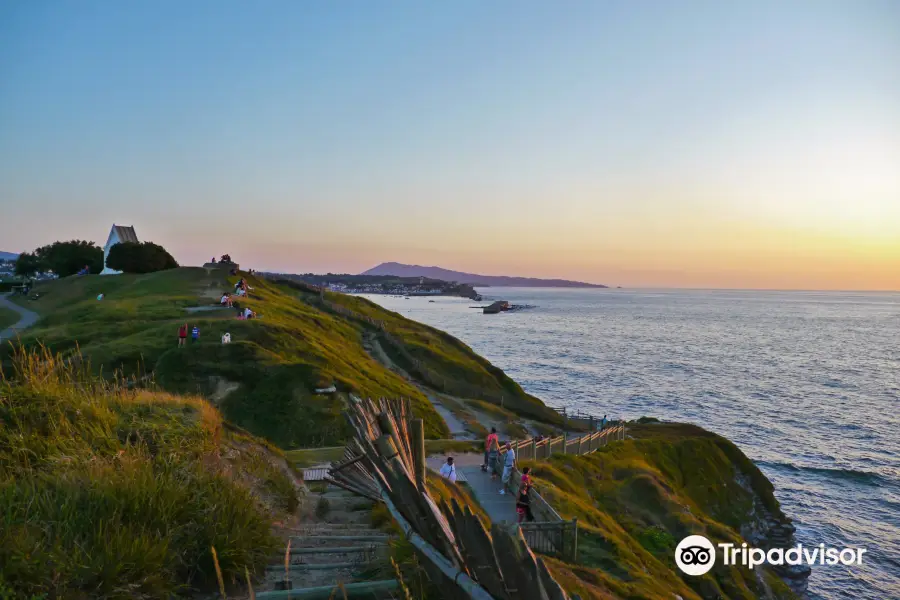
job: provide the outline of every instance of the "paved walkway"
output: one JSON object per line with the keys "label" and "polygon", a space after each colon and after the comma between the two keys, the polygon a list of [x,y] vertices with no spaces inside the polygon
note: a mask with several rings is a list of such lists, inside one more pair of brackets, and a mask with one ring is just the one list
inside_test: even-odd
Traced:
{"label": "paved walkway", "polygon": [[0,306],[7,308],[19,313],[20,319],[16,324],[4,330],[0,331],[0,341],[2,341],[16,337],[18,332],[34,324],[39,318],[38,314],[22,307],[8,300],[8,294],[0,295]]}
{"label": "paved walkway", "polygon": [[481,471],[480,464],[481,460],[477,466],[465,466],[458,468],[464,475],[468,484],[471,488],[476,499],[483,508],[493,523],[499,523],[505,521],[510,524],[518,521],[515,507],[515,495],[508,492],[504,495],[498,494],[501,486],[500,477],[492,481],[490,474]]}
{"label": "paved walkway", "polygon": [[[492,522],[497,523],[504,521],[511,523],[517,522],[517,516],[515,508],[515,495],[508,492],[504,494],[499,494],[501,483],[499,476],[492,481],[490,474],[482,471],[483,455],[474,453],[450,454],[454,456],[454,462],[457,468],[458,482],[468,484],[478,503],[482,506]],[[440,455],[432,455],[427,458],[427,466],[437,472],[446,460],[446,456]]]}

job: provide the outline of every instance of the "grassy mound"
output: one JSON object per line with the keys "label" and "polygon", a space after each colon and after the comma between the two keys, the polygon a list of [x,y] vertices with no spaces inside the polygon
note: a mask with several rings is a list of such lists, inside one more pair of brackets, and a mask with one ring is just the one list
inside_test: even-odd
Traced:
{"label": "grassy mound", "polygon": [[43,594],[69,598],[159,598],[211,587],[216,578],[211,550],[214,546],[226,581],[261,570],[278,544],[269,531],[272,520],[298,508],[297,488],[283,457],[250,436],[224,428],[220,414],[203,399],[148,391],[96,379],[85,370],[46,354],[22,353],[15,358],[13,371],[4,370],[0,388],[0,597],[26,597]]}
{"label": "grassy mound", "polygon": [[674,593],[686,598],[709,598],[748,599],[766,597],[766,589],[776,598],[794,598],[787,586],[770,571],[718,566],[702,577],[682,577],[674,562],[674,546],[687,535],[702,534],[716,543],[730,541],[742,543],[742,530],[755,526],[764,527],[767,514],[776,520],[785,521],[767,478],[729,441],[695,426],[659,423],[636,425],[628,434],[636,439],[614,444],[584,457],[556,455],[548,462],[532,463],[539,492],[566,518],[578,517],[580,528],[578,565],[555,562],[555,572],[570,591],[582,594],[582,598],[632,597],[670,599]]}
{"label": "grassy mound", "polygon": [[[42,316],[40,323],[22,334],[27,347],[41,342],[56,352],[75,352],[76,348],[105,376],[119,370],[128,376],[149,373],[163,389],[180,393],[199,393],[221,401],[220,408],[228,419],[286,448],[314,446],[345,441],[347,433],[341,411],[346,395],[411,397],[415,412],[426,420],[426,433],[431,438],[448,437],[446,426],[418,389],[370,357],[363,344],[365,324],[327,310],[315,302],[320,298],[295,288],[249,277],[252,298],[241,301],[259,313],[262,318],[248,321],[237,320],[235,311],[214,307],[223,290],[231,290],[237,277],[226,277],[223,271],[208,271],[198,268],[182,268],[152,274],[74,277],[37,285],[38,301],[21,301]],[[200,341],[185,348],[176,348],[178,325],[186,323],[200,327]],[[219,340],[225,331],[231,333],[233,344],[223,346]],[[317,394],[314,390],[336,386],[337,394]],[[190,307],[202,307],[201,312],[188,312]]]}

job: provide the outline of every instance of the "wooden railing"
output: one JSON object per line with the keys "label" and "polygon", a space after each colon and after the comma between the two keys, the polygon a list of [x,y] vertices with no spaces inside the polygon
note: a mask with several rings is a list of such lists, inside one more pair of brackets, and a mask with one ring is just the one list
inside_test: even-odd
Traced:
{"label": "wooden railing", "polygon": [[[575,561],[577,556],[577,519],[564,520],[537,490],[532,488],[529,494],[532,513],[536,517],[534,522],[520,524],[520,528],[527,543],[534,550],[547,554],[552,554],[571,562]],[[573,438],[563,435],[538,441],[534,439],[514,442],[510,446],[516,453],[517,460],[546,460],[554,453],[583,455],[591,453],[613,441],[625,439],[625,429],[624,425]],[[510,491],[517,496],[521,483],[521,471],[514,469],[509,482]],[[494,471],[502,475],[506,452],[503,448],[493,466]]]}
{"label": "wooden railing", "polygon": [[[582,455],[591,453],[613,441],[625,440],[626,430],[623,424],[592,433],[571,437],[565,434],[552,438],[545,438],[539,441],[535,439],[513,442],[512,446],[515,450],[517,459],[522,460],[537,460],[546,459],[555,453]],[[505,453],[505,448],[500,451]]]}
{"label": "wooden railing", "polygon": [[520,528],[526,541],[531,549],[542,554],[554,555],[563,560],[574,562],[577,556],[577,534],[578,530],[577,519],[572,519],[571,521],[543,522],[538,521],[521,523]]}

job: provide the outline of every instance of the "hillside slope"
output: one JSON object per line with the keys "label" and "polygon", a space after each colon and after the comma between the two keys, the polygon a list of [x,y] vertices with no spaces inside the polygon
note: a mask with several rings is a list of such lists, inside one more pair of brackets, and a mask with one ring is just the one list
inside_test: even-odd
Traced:
{"label": "hillside slope", "polygon": [[630,427],[629,434],[633,439],[607,446],[587,456],[555,455],[549,463],[527,463],[535,469],[537,490],[566,518],[577,517],[580,526],[578,565],[554,562],[554,571],[570,592],[579,593],[582,598],[641,598],[670,600],[675,593],[685,599],[794,599],[804,590],[806,573],[794,573],[790,588],[771,568],[728,567],[719,563],[703,577],[683,576],[673,560],[675,547],[686,535],[704,535],[715,543],[735,542],[738,546],[745,541],[764,548],[792,544],[793,528],[774,497],[772,485],[752,462],[730,441],[693,425],[650,423]]}
{"label": "hillside slope", "polygon": [[260,573],[280,544],[270,531],[272,521],[287,518],[297,510],[302,489],[282,454],[249,435],[225,426],[219,413],[201,398],[174,395],[101,382],[79,367],[42,353],[20,354],[0,380],[0,531],[0,598],[165,598],[215,587],[214,547],[225,579],[244,578],[245,572]]}
{"label": "hillside slope", "polygon": [[366,271],[360,275],[387,275],[405,277],[423,277],[451,282],[455,282],[479,286],[538,287],[606,288],[608,286],[561,279],[547,279],[526,277],[482,275],[451,270],[433,266],[410,265],[393,262],[386,262]]}
{"label": "hillside slope", "polygon": [[[363,344],[365,335],[390,334],[400,350],[421,357],[423,367],[440,374],[443,380],[465,382],[476,392],[499,393],[551,421],[557,416],[458,340],[361,300],[338,294],[321,295],[306,285],[288,282],[277,283],[250,276],[251,298],[241,301],[259,314],[260,319],[238,320],[233,310],[215,308],[223,290],[231,290],[238,277],[227,277],[224,271],[184,268],[144,275],[73,277],[37,285],[38,300],[18,300],[43,316],[37,325],[23,333],[22,341],[27,347],[40,343],[57,352],[73,352],[77,346],[96,372],[110,375],[117,370],[129,376],[149,374],[167,391],[200,393],[217,401],[226,418],[285,448],[331,445],[346,440],[347,434],[341,411],[346,395],[410,397],[416,413],[425,419],[428,437],[448,437],[446,425],[419,389],[368,355]],[[177,328],[183,322],[200,328],[200,342],[177,348]],[[384,330],[373,326],[361,315],[387,324]],[[232,343],[224,346],[219,340],[226,331],[231,334]],[[338,390],[333,394],[315,393],[332,385]]]}

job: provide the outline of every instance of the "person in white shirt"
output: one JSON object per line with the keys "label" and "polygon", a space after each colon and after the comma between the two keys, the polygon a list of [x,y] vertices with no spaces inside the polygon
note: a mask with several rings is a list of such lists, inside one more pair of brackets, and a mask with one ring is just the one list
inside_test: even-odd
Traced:
{"label": "person in white shirt", "polygon": [[448,457],[446,463],[441,467],[440,471],[440,475],[444,478],[449,479],[450,481],[457,482],[457,475],[453,457]]}
{"label": "person in white shirt", "polygon": [[503,485],[499,492],[501,494],[505,494],[506,492],[505,488],[507,487],[513,470],[516,464],[516,456],[515,452],[512,448],[511,444],[508,440],[505,444],[506,452],[504,458],[504,467],[501,480]]}

